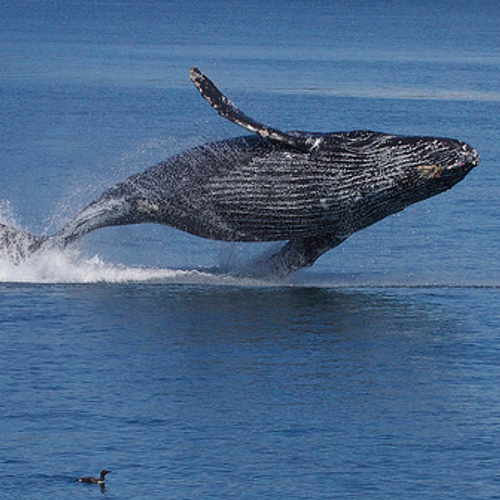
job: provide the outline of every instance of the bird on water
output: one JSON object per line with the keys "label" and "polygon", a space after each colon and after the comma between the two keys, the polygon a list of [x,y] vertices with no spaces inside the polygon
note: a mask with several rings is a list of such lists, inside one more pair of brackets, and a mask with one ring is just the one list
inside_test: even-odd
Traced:
{"label": "bird on water", "polygon": [[79,482],[93,484],[99,484],[104,485],[105,483],[105,476],[111,472],[111,471],[106,470],[102,470],[99,478],[91,477],[86,477],[78,478],[77,481]]}

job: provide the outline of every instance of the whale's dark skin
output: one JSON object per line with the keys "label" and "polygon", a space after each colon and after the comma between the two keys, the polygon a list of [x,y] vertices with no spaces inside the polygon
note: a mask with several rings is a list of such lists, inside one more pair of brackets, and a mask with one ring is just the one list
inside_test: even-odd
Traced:
{"label": "whale's dark skin", "polygon": [[288,241],[280,251],[260,263],[259,272],[283,276],[314,263],[323,253],[338,245],[354,233],[412,204],[448,190],[465,177],[480,161],[475,149],[461,141],[443,138],[390,135],[366,130],[334,133],[283,132],[264,125],[246,116],[218,90],[212,82],[196,68],[191,69],[191,78],[202,95],[221,115],[255,134],[203,145],[177,155],[107,190],[57,233],[50,237],[36,237],[5,226],[0,231],[0,247],[15,247],[23,258],[43,247],[68,245],[89,232],[101,227],[149,222],[167,225],[201,237],[217,240],[246,242],[267,241]]}

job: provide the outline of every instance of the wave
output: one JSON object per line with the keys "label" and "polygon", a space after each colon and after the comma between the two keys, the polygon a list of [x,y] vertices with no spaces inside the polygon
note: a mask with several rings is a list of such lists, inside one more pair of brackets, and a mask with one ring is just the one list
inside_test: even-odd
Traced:
{"label": "wave", "polygon": [[292,94],[307,94],[340,97],[379,99],[412,100],[422,100],[463,101],[500,102],[500,92],[490,92],[470,90],[456,90],[442,89],[420,88],[361,88],[325,87],[313,86],[315,87],[291,88],[281,88],[277,89],[277,93]]}

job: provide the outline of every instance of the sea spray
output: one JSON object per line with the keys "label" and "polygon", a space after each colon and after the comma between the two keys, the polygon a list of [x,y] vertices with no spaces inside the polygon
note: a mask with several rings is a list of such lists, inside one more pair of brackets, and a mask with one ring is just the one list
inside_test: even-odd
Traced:
{"label": "sea spray", "polygon": [[0,260],[0,281],[4,282],[43,283],[123,283],[131,282],[174,281],[183,277],[195,277],[201,274],[197,271],[188,271],[169,269],[130,267],[105,262],[97,255],[90,258],[86,257],[76,248],[61,249],[57,248],[48,248],[36,253],[31,257],[17,264],[7,260]]}
{"label": "sea spray", "polygon": [[100,256],[86,257],[78,247],[73,246],[62,249],[55,247],[42,249],[28,258],[17,263],[10,259],[0,259],[0,283],[72,284],[83,284],[104,283],[115,284],[136,283],[226,285],[251,286],[257,283],[253,280],[237,277],[226,274],[198,269],[150,268],[128,266],[106,262]]}

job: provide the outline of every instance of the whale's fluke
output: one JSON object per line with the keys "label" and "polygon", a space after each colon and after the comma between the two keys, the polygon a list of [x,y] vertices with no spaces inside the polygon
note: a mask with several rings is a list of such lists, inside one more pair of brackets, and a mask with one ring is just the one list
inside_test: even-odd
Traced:
{"label": "whale's fluke", "polygon": [[18,263],[24,260],[41,247],[46,238],[33,235],[25,231],[2,224],[0,224],[0,258],[9,260],[15,263]]}

